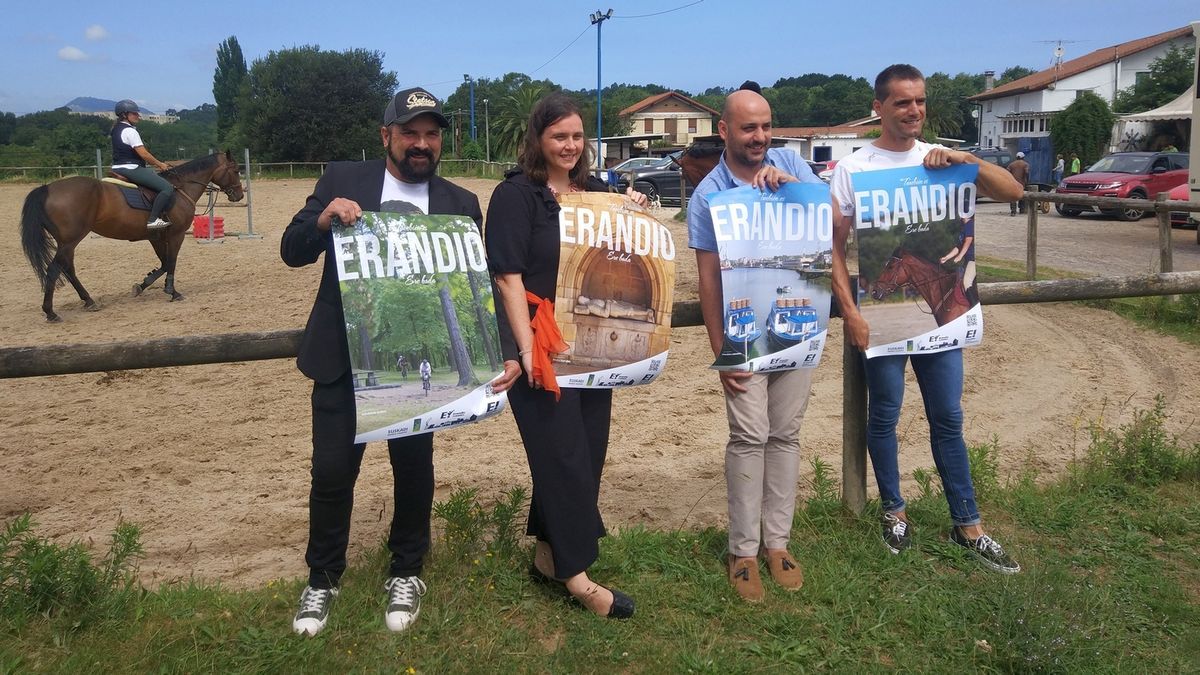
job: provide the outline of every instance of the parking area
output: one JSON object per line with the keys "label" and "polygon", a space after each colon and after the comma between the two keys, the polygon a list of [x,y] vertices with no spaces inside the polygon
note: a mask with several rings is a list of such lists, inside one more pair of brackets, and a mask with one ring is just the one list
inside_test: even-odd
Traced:
{"label": "parking area", "polygon": [[[1050,214],[1038,214],[1038,268],[1048,267],[1097,276],[1113,276],[1159,272],[1158,224],[1154,217],[1147,217],[1135,222],[1123,222],[1111,217],[1093,213],[1072,217],[1062,217],[1052,210]],[[1008,203],[982,202],[978,207],[976,222],[976,252],[978,256],[1024,261],[1026,253],[1026,217],[1023,213],[1011,218]],[[1174,271],[1200,271],[1200,247],[1196,242],[1196,230],[1172,228]]]}

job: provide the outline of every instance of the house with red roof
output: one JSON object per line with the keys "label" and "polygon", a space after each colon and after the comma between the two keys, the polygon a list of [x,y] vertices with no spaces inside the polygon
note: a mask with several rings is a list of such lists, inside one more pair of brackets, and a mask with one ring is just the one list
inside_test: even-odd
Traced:
{"label": "house with red roof", "polygon": [[633,134],[667,134],[666,141],[669,145],[686,146],[697,136],[708,136],[716,133],[716,119],[720,117],[720,112],[677,92],[670,91],[648,97],[620,111],[619,117],[628,123]]}
{"label": "house with red roof", "polygon": [[1148,76],[1150,64],[1174,46],[1190,51],[1196,47],[1191,25],[1099,49],[1073,59],[1057,61],[1052,67],[997,87],[987,86],[985,91],[968,99],[979,106],[980,146],[1007,149],[1014,155],[1019,151],[1024,152],[1031,166],[1030,182],[1049,182],[1056,154],[1050,141],[1050,121],[1056,113],[1063,110],[1084,92],[1093,92],[1111,105],[1117,92],[1132,86],[1142,78]]}

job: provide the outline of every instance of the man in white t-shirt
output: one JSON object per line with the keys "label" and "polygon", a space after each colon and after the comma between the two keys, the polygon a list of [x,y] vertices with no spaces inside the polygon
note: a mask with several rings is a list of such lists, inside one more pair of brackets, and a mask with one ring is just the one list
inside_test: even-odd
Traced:
{"label": "man in white t-shirt", "polygon": [[[979,194],[1004,202],[1020,199],[1023,188],[1006,170],[965,153],[921,141],[926,112],[925,79],[918,69],[908,64],[896,64],[882,71],[875,80],[873,109],[881,118],[881,137],[837,163],[831,183],[835,217],[833,253],[833,292],[842,310],[847,343],[863,351],[869,347],[869,326],[857,308],[855,289],[851,288],[845,252],[855,213],[851,175],[855,172],[923,165],[931,170],[969,162],[979,165],[977,184]],[[983,529],[976,504],[962,429],[962,350],[957,349],[910,357],[930,425],[931,448],[954,523],[949,539],[971,551],[986,567],[1004,573],[1017,573],[1021,567]],[[865,364],[869,397],[867,443],[880,492],[884,543],[893,554],[910,548],[912,533],[899,487],[897,425],[904,392],[904,373],[908,355],[867,358]]]}

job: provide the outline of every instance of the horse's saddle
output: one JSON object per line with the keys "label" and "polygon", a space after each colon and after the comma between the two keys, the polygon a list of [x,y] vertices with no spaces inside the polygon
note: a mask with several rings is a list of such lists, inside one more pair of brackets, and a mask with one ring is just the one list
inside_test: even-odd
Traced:
{"label": "horse's saddle", "polygon": [[127,203],[131,208],[141,210],[150,210],[153,200],[158,192],[144,188],[115,176],[111,175],[101,179],[101,182],[111,183],[119,187]]}

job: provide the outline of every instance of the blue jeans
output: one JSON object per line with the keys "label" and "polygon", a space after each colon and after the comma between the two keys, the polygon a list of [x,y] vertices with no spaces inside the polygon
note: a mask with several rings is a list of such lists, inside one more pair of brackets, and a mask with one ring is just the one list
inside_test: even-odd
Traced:
{"label": "blue jeans", "polygon": [[[963,415],[961,405],[963,386],[962,349],[910,357],[922,396],[930,428],[930,442],[933,457],[941,479],[953,522],[961,526],[977,524],[980,520],[971,479],[966,447],[962,432]],[[867,444],[880,494],[883,510],[894,513],[905,510],[905,502],[900,493],[900,479],[896,430],[904,393],[904,373],[908,355],[867,358],[865,365],[868,392]]]}

